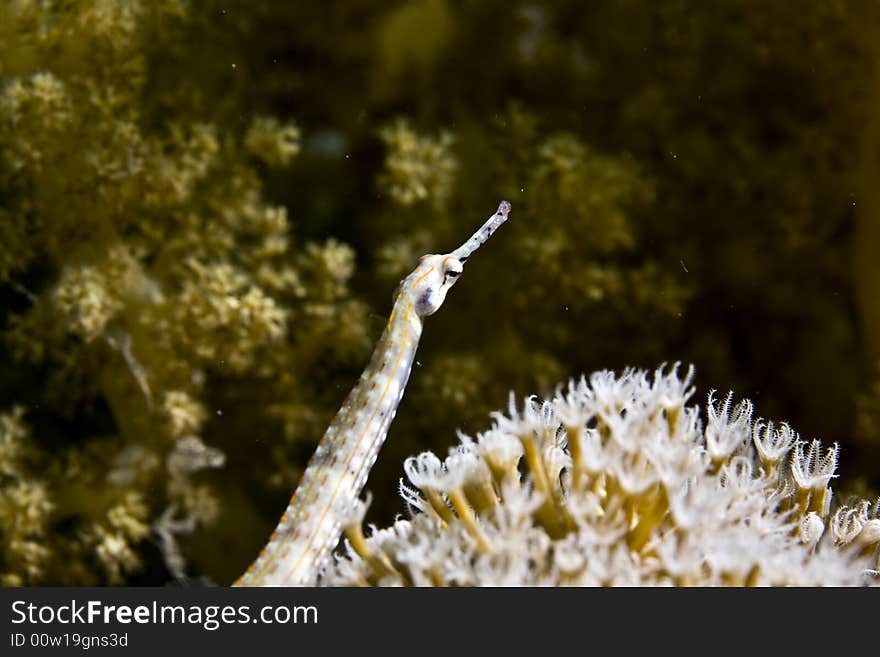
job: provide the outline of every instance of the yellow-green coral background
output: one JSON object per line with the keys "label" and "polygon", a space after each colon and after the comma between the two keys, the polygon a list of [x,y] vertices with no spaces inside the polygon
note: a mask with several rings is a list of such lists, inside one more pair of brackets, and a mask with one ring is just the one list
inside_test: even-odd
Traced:
{"label": "yellow-green coral background", "polygon": [[368,357],[397,283],[422,253],[455,248],[506,197],[513,202],[512,219],[474,259],[442,310],[429,320],[409,389],[368,486],[375,495],[371,518],[384,526],[400,508],[394,489],[404,455],[455,443],[455,429],[479,431],[508,394],[550,393],[554,385],[577,373],[680,360],[696,364],[701,395],[714,386],[754,400],[760,415],[790,422],[804,436],[842,443],[842,489],[854,492],[880,488],[880,10],[869,0],[523,2],[430,0],[411,2],[155,2],[2,0],[0,13],[0,574],[4,584],[161,583],[184,576],[227,584],[253,559],[283,509],[308,455]]}

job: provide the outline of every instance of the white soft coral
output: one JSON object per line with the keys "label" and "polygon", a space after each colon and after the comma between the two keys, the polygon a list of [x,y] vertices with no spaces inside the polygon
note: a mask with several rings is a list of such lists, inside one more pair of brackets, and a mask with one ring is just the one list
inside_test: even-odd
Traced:
{"label": "white soft coral", "polygon": [[[358,583],[460,585],[731,585],[856,585],[875,583],[880,537],[880,504],[855,503],[831,513],[829,481],[834,475],[839,450],[836,444],[824,452],[819,441],[802,442],[788,425],[754,420],[752,403],[709,395],[705,423],[697,407],[686,405],[693,393],[693,369],[680,378],[677,367],[653,373],[629,369],[619,376],[606,370],[561,386],[549,402],[530,397],[519,407],[511,396],[508,414],[493,413],[493,427],[473,439],[464,435],[445,461],[427,452],[406,462],[405,470],[414,489],[401,484],[413,518],[399,521],[390,529],[374,533],[361,553],[350,547],[322,577],[325,585]],[[392,565],[377,572],[375,563]]]}

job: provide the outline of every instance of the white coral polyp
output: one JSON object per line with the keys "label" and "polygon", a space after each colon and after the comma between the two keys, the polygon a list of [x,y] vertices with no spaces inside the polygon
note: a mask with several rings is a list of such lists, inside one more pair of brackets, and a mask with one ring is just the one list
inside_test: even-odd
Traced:
{"label": "white coral polyp", "polygon": [[733,393],[729,393],[724,401],[716,403],[713,397],[714,391],[709,393],[707,406],[708,422],[705,431],[707,449],[714,460],[720,461],[729,457],[738,449],[749,442],[752,425],[751,419],[753,410],[751,402],[747,400],[741,402],[731,409]]}
{"label": "white coral polyp", "polygon": [[798,436],[786,423],[782,423],[777,430],[773,422],[765,423],[759,419],[754,423],[752,432],[754,445],[762,459],[771,464],[778,464],[794,445],[797,440]]}
{"label": "white coral polyp", "polygon": [[804,447],[808,444],[804,441],[798,441],[795,445],[794,455],[792,461],[792,474],[798,486],[804,489],[813,489],[822,490],[827,486],[836,469],[839,447],[836,443],[822,456],[822,445],[820,441],[814,439],[805,452]]}
{"label": "white coral polyp", "polygon": [[[693,393],[691,368],[682,379],[675,366],[653,372],[626,370],[621,376],[605,371],[561,385],[549,402],[530,397],[519,407],[512,396],[507,413],[492,413],[493,427],[474,438],[464,436],[445,461],[429,452],[407,459],[403,467],[414,490],[402,483],[401,489],[413,516],[369,537],[370,548],[396,566],[393,573],[373,571],[375,560],[366,561],[350,550],[322,575],[323,584],[508,585],[876,585],[880,505],[864,502],[831,511],[829,481],[833,477],[839,451],[836,445],[823,452],[820,441],[800,442],[790,426],[754,420],[751,402],[733,403],[732,394],[717,402],[710,393],[703,420],[697,407],[685,405]],[[482,487],[480,509],[464,507],[462,499],[442,518],[430,510],[422,497],[476,484]],[[808,505],[804,496],[820,496]]]}

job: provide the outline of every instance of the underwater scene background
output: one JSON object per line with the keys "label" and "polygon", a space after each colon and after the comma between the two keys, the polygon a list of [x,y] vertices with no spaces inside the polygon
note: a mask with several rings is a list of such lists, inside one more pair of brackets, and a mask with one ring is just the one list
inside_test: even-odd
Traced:
{"label": "underwater scene background", "polygon": [[696,367],[697,402],[714,389],[752,400],[761,417],[788,422],[805,438],[841,444],[837,495],[875,498],[880,485],[880,6],[866,0],[601,1],[429,0],[374,2],[3,0],[0,7],[0,572],[3,584],[158,584],[192,578],[225,585],[241,573],[266,541],[318,440],[365,364],[390,312],[392,291],[421,255],[454,249],[507,197],[512,219],[473,262],[444,309],[429,319],[405,398],[367,485],[374,497],[366,521],[387,526],[402,508],[396,491],[406,455],[454,445],[458,429],[472,434],[489,426],[489,412],[506,407],[509,394],[551,397],[557,385],[583,373],[682,362]]}

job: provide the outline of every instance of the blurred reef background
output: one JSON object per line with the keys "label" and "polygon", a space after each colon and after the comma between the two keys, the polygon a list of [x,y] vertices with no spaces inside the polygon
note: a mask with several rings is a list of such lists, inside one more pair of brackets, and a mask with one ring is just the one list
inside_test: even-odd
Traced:
{"label": "blurred reef background", "polygon": [[446,306],[427,322],[417,367],[368,486],[375,498],[368,520],[387,526],[400,507],[396,489],[405,456],[454,444],[457,427],[472,433],[488,425],[488,412],[505,406],[509,392],[548,394],[568,377],[604,368],[647,367],[678,360],[696,365],[700,396],[713,387],[752,399],[763,416],[790,422],[804,437],[841,442],[841,490],[868,495],[880,488],[880,7],[868,0],[567,1],[417,0],[411,2],[0,0],[0,581],[4,584],[160,584],[189,577],[228,584],[253,560],[282,512],[311,451],[364,365],[390,311],[392,291],[420,255],[455,248],[492,212],[501,197],[513,201],[512,220],[472,262]]}

